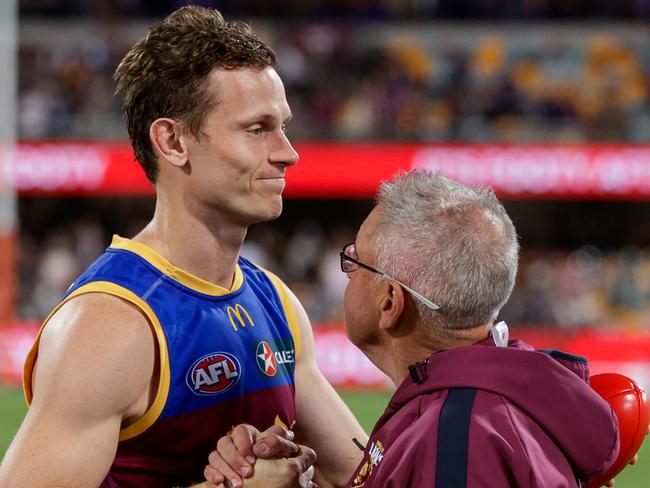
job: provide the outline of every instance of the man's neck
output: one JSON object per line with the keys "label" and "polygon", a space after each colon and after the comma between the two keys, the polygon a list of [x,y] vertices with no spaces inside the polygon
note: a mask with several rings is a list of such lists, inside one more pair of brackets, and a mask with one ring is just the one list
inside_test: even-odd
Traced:
{"label": "man's neck", "polygon": [[441,335],[437,337],[424,336],[423,334],[414,334],[409,336],[389,339],[387,343],[374,346],[364,350],[364,354],[380,369],[391,378],[397,388],[409,374],[409,366],[425,360],[434,353],[450,349],[470,345],[481,341],[489,337],[492,323],[481,326],[454,332],[450,335]]}
{"label": "man's neck", "polygon": [[150,247],[167,259],[175,266],[202,279],[227,289],[232,287],[237,259],[246,234],[247,228],[239,224],[234,224],[224,219],[208,219],[203,216],[192,214],[182,207],[166,205],[159,198],[153,220],[133,239]]}

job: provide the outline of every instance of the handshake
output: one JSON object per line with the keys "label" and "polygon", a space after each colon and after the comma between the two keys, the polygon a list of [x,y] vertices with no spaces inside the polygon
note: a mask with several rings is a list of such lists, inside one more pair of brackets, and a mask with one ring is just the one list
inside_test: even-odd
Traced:
{"label": "handshake", "polygon": [[316,453],[308,447],[293,442],[294,433],[277,424],[262,432],[249,424],[240,424],[218,441],[216,449],[208,457],[208,464],[204,470],[205,482],[198,486],[204,488],[255,488],[259,487],[270,488],[318,488],[317,484],[312,481],[316,459]]}

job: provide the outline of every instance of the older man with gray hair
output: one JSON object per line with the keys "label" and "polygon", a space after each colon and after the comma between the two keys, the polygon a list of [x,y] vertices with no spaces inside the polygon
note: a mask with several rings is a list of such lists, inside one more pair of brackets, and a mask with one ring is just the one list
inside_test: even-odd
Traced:
{"label": "older man with gray hair", "polygon": [[[503,322],[495,323],[513,288],[517,271],[518,241],[513,223],[491,189],[471,188],[439,174],[413,170],[381,185],[376,206],[359,229],[356,240],[341,251],[341,267],[350,279],[345,294],[346,331],[351,341],[380,369],[390,377],[398,388],[364,448],[364,458],[348,483],[348,487],[579,487],[607,470],[617,456],[619,440],[616,419],[609,405],[588,386],[588,366],[584,358],[552,350],[537,351],[521,341],[508,339],[508,328]],[[238,462],[233,449],[248,453],[251,447],[236,430],[225,448],[212,454],[210,470]],[[245,486],[255,486],[253,477]],[[256,438],[244,426],[249,438]]]}

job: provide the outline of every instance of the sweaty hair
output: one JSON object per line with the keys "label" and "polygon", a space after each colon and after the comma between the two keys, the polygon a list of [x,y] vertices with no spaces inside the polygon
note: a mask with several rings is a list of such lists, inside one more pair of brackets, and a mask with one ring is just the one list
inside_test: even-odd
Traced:
{"label": "sweaty hair", "polygon": [[415,298],[414,302],[424,325],[446,329],[467,329],[494,320],[512,292],[518,265],[518,240],[512,221],[492,191],[487,188],[471,188],[437,173],[418,170],[397,176],[393,181],[381,184],[376,204],[382,205],[378,222],[372,237],[376,247],[378,268],[410,286],[438,305],[441,309],[432,311]]}
{"label": "sweaty hair", "polygon": [[188,5],[176,11],[159,24],[152,27],[146,37],[135,44],[128,52],[115,71],[116,94],[121,96],[130,140],[136,157],[151,182],[155,183],[158,171],[155,152],[149,137],[149,128],[156,119],[166,117],[179,121],[184,129],[198,138],[206,115],[218,102],[218,98],[209,94],[205,79],[214,68],[229,69],[247,68],[260,69],[277,65],[275,55],[271,48],[262,42],[253,34],[249,25],[241,22],[226,22],[218,10]]}

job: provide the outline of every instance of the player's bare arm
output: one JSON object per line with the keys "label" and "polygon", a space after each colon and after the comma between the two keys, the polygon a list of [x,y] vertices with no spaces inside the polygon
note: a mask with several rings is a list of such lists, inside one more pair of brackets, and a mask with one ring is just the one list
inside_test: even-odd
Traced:
{"label": "player's bare arm", "polygon": [[368,439],[367,435],[355,417],[317,367],[314,346],[313,333],[309,319],[304,309],[294,294],[288,291],[297,312],[301,331],[302,351],[296,365],[295,377],[296,391],[296,425],[294,429],[297,442],[309,446],[315,450],[318,458],[314,480],[323,488],[345,486],[362,458],[362,452],[351,439],[355,438],[365,445]]}
{"label": "player's bare arm", "polygon": [[105,477],[114,459],[121,427],[132,422],[146,411],[149,401],[150,384],[155,366],[155,341],[147,320],[137,308],[118,298],[105,294],[90,293],[72,299],[54,314],[42,333],[36,366],[32,379],[33,397],[29,411],[0,468],[0,487],[43,487],[64,486],[68,488],[97,487]]}

